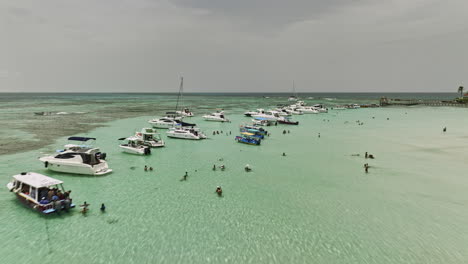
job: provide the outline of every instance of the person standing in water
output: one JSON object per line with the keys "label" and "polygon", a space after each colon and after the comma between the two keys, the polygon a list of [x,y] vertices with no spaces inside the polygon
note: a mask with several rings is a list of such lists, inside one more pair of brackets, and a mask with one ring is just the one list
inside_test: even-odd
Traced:
{"label": "person standing in water", "polygon": [[446,132],[447,130],[447,128],[445,126],[443,129],[443,132]]}

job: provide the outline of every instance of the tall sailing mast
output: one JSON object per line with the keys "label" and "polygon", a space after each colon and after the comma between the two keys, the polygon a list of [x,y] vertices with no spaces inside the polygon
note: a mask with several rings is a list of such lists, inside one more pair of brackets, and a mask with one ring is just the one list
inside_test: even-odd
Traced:
{"label": "tall sailing mast", "polygon": [[180,83],[179,92],[177,99],[177,101],[175,111],[177,112],[178,107],[180,98],[182,94],[183,90],[183,77],[179,78],[181,79]]}

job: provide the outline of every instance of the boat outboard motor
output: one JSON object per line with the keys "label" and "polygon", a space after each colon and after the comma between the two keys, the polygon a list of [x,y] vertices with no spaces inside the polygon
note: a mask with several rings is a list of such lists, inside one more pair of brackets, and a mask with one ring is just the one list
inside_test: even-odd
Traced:
{"label": "boat outboard motor", "polygon": [[47,168],[49,163],[48,161],[45,161],[44,166],[45,164],[45,168]]}
{"label": "boat outboard motor", "polygon": [[144,150],[144,154],[147,155],[151,154],[151,151],[149,147],[146,147]]}
{"label": "boat outboard motor", "polygon": [[102,153],[100,152],[96,154],[96,158],[98,159],[105,160],[106,158],[106,153]]}

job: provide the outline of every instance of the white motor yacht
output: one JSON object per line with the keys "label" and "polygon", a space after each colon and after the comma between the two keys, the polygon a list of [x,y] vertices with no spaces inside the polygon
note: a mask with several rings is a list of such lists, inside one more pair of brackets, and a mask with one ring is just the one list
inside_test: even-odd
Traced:
{"label": "white motor yacht", "polygon": [[319,113],[327,113],[328,111],[327,107],[326,109],[322,104],[316,104],[311,107],[315,108]]}
{"label": "white motor yacht", "polygon": [[291,116],[291,115],[288,111],[287,112],[285,108],[277,108],[273,110],[277,111],[279,116]]}
{"label": "white motor yacht", "polygon": [[175,138],[183,139],[198,140],[207,138],[205,134],[201,132],[198,128],[189,127],[177,126],[179,127],[170,128],[166,133],[168,137]]}
{"label": "white motor yacht", "polygon": [[302,111],[297,108],[285,108],[285,111],[289,113],[289,114],[296,115],[302,115],[303,113]]}
{"label": "white motor yacht", "polygon": [[250,117],[253,115],[259,114],[263,114],[265,112],[264,109],[258,109],[255,111],[248,111],[244,113],[245,116]]}
{"label": "white motor yacht", "polygon": [[260,118],[264,120],[271,121],[276,121],[280,116],[279,112],[277,111],[269,110],[264,113],[252,115],[252,116],[254,119],[258,119]]}
{"label": "white motor yacht", "polygon": [[217,111],[217,112],[209,114],[210,115],[204,115],[203,118],[207,121],[224,122],[229,122],[229,120],[225,117],[224,112],[224,111]]}
{"label": "white motor yacht", "polygon": [[112,172],[105,160],[106,154],[100,152],[99,148],[89,148],[73,145],[67,148],[58,154],[42,157],[38,160],[43,161],[46,168],[53,171],[76,174],[95,175],[103,175]]}
{"label": "white motor yacht", "polygon": [[167,117],[162,117],[164,118],[157,119],[153,119],[147,122],[150,123],[154,128],[158,128],[165,129],[170,128],[178,124],[177,120],[173,119],[175,118]]}
{"label": "white motor yacht", "polygon": [[140,132],[136,132],[135,136],[143,140],[143,144],[146,146],[154,148],[159,147],[164,147],[166,143],[162,140],[160,135],[155,129],[151,128],[143,128]]}
{"label": "white motor yacht", "polygon": [[306,114],[318,114],[319,112],[316,108],[312,107],[302,107],[297,109],[301,110],[300,111]]}
{"label": "white motor yacht", "polygon": [[128,143],[123,143],[118,146],[123,149],[124,152],[132,154],[141,155],[150,155],[151,151],[150,147],[146,146],[141,138],[136,136],[131,136],[133,137],[123,138],[118,139],[121,140],[126,140],[127,142]]}

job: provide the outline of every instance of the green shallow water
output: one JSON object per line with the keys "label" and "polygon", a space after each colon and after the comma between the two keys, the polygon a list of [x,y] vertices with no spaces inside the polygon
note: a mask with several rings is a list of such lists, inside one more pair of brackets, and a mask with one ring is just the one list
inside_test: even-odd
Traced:
{"label": "green shallow water", "polygon": [[[33,171],[46,174],[65,181],[65,188],[71,189],[74,202],[80,204],[86,201],[91,204],[90,211],[85,217],[76,210],[71,213],[45,217],[23,206],[4,187],[0,188],[0,231],[4,242],[0,250],[4,263],[41,263],[58,260],[72,263],[366,263],[468,263],[468,229],[467,225],[468,187],[466,155],[468,125],[464,121],[468,110],[451,108],[391,108],[332,111],[327,114],[295,116],[301,125],[268,127],[271,134],[259,147],[234,143],[239,124],[250,120],[239,114],[249,106],[234,107],[236,98],[219,98],[214,101],[202,102],[209,107],[222,101],[233,105],[227,114],[233,123],[210,123],[195,117],[189,120],[198,124],[210,138],[204,141],[166,140],[167,148],[154,149],[152,156],[142,157],[122,153],[117,146],[117,138],[131,134],[135,129],[144,127],[152,116],[140,116],[115,120],[82,135],[98,137],[95,145],[108,154],[108,162],[114,173],[99,177],[74,176],[47,171],[37,159],[41,154],[51,152],[67,143],[66,136],[38,150],[0,156],[1,182],[6,184],[14,174],[24,171]],[[224,196],[219,199],[214,192],[217,185],[223,186]],[[375,160],[363,159],[365,150],[375,155]],[[369,173],[365,175],[363,165],[366,161],[372,166]],[[211,169],[214,164],[227,166],[225,171]],[[101,213],[98,208],[103,201],[107,207],[106,213]],[[242,169],[248,162],[254,171],[247,173]],[[145,165],[154,167],[153,173],[142,170]],[[189,175],[187,182],[180,181],[186,170]],[[212,136],[212,130],[223,130],[223,134]],[[283,135],[283,129],[289,129],[291,133]],[[444,126],[448,128],[447,134],[441,133]],[[356,120],[364,122],[362,126],[357,125]]]}

